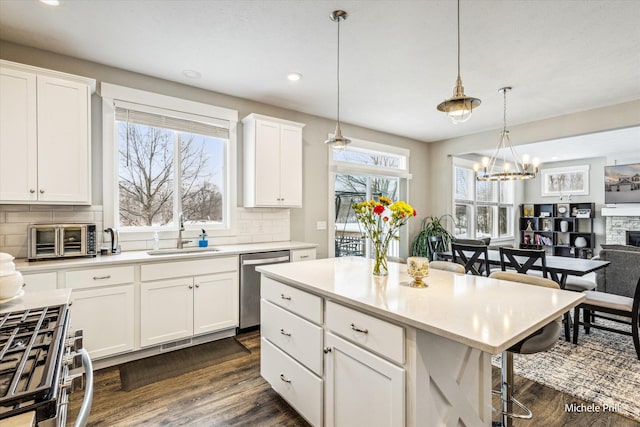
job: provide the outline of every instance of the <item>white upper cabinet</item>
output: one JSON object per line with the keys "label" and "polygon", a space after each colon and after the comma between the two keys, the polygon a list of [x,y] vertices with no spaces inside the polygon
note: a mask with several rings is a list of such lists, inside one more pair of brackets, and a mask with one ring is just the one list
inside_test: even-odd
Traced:
{"label": "white upper cabinet", "polygon": [[244,207],[302,207],[302,132],[303,124],[256,114],[251,114],[243,119],[244,145]]}
{"label": "white upper cabinet", "polygon": [[94,80],[4,61],[0,61],[0,203],[91,204],[90,148],[90,98],[95,86]]}

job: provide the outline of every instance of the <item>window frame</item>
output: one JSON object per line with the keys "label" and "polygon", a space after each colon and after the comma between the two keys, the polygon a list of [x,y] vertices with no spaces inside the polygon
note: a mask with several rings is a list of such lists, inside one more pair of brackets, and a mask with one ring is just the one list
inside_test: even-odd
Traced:
{"label": "window frame", "polygon": [[[237,179],[236,175],[237,155],[237,133],[238,111],[230,109],[107,83],[101,83],[103,133],[103,221],[105,227],[118,227],[119,207],[118,199],[119,193],[118,181],[119,177],[119,155],[115,112],[116,104],[125,105],[148,112],[218,125],[222,122],[228,122],[229,138],[225,152],[226,160],[223,168],[224,178],[224,203],[223,224],[185,224],[185,230],[199,230],[204,227],[210,237],[227,236],[236,236],[236,226],[235,210],[237,203]],[[121,234],[125,241],[127,237],[134,239],[150,239],[155,232],[159,232],[162,238],[169,238],[178,232],[178,226],[175,220],[174,225],[161,227],[147,226],[121,228]]]}
{"label": "window frame", "polygon": [[[514,219],[515,205],[515,181],[505,181],[511,183],[511,202],[508,203],[500,201],[502,192],[501,187],[503,182],[497,181],[496,191],[498,195],[498,201],[478,201],[477,187],[478,181],[473,179],[472,199],[456,199],[456,186],[457,182],[456,177],[456,168],[460,168],[470,170],[475,177],[474,162],[469,160],[458,158],[454,158],[452,173],[452,180],[453,184],[452,193],[452,210],[455,220],[456,205],[463,205],[470,206],[471,212],[470,217],[474,219],[467,226],[467,234],[466,238],[477,239],[477,227],[478,207],[483,207],[487,206],[492,208],[494,219],[492,227],[491,238],[492,242],[511,241],[515,239],[515,223]],[[499,232],[500,226],[499,222],[500,208],[508,208],[507,221],[508,234],[500,236]]]}
{"label": "window frame", "polygon": [[[328,253],[329,257],[335,257],[335,206],[334,202],[335,194],[335,183],[336,175],[343,174],[364,175],[370,177],[383,177],[398,178],[398,200],[406,200],[409,204],[409,181],[413,176],[409,173],[410,155],[410,150],[398,147],[354,138],[350,138],[352,142],[346,148],[339,148],[357,152],[397,156],[403,159],[397,168],[374,165],[369,165],[344,161],[334,160],[333,155],[334,147],[328,146],[328,209],[329,213]],[[407,257],[409,253],[409,243],[408,225],[399,229],[400,244],[398,248],[400,257]],[[371,257],[370,242],[366,247],[365,257]],[[329,139],[334,135],[328,134]]]}

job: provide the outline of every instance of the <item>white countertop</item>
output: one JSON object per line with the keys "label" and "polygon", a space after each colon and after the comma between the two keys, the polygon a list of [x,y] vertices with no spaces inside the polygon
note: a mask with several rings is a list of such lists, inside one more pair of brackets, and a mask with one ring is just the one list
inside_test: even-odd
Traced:
{"label": "white countertop", "polygon": [[0,304],[0,313],[3,313],[56,305],[68,304],[70,299],[71,289],[54,289],[56,290],[38,291],[31,291],[25,290],[23,295],[10,300],[10,301]]}
{"label": "white countertop", "polygon": [[581,293],[541,287],[432,269],[428,277],[422,280],[430,286],[423,289],[412,288],[407,285],[412,279],[406,272],[406,265],[389,262],[389,275],[381,279],[372,275],[372,260],[356,257],[322,259],[286,264],[277,264],[258,267],[258,271],[268,276],[330,299],[379,316],[451,339],[492,354],[500,353],[586,299]]}
{"label": "white countertop", "polygon": [[108,265],[114,265],[126,263],[162,261],[214,257],[234,255],[256,252],[264,252],[280,250],[291,250],[317,248],[317,244],[293,241],[224,245],[210,245],[221,250],[217,251],[154,255],[149,255],[147,250],[141,251],[129,251],[116,255],[88,257],[35,261],[30,262],[25,259],[15,259],[16,270],[23,272],[37,272],[80,267],[102,267]]}

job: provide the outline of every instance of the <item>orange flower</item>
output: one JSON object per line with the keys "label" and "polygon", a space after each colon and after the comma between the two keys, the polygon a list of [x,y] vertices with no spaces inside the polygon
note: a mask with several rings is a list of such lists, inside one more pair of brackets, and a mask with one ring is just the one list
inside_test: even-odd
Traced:
{"label": "orange flower", "polygon": [[384,218],[383,216],[383,221],[387,222],[389,219],[388,215],[387,217],[386,215]]}

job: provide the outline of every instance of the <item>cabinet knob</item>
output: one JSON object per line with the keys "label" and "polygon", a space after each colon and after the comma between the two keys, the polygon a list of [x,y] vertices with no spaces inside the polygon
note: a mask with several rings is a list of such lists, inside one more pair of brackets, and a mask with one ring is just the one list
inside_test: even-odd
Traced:
{"label": "cabinet knob", "polygon": [[289,336],[290,338],[291,334],[292,333],[287,332],[283,329],[280,329],[280,332],[282,335]]}
{"label": "cabinet knob", "polygon": [[354,323],[350,323],[352,324],[350,325],[352,330],[358,332],[366,334],[368,334],[368,329],[364,329],[358,328]]}
{"label": "cabinet knob", "polygon": [[189,290],[190,289],[193,289],[193,285],[188,285]]}
{"label": "cabinet knob", "polygon": [[40,189],[39,191],[42,195],[45,191],[44,189]]}
{"label": "cabinet knob", "polygon": [[31,189],[28,191],[32,194],[35,193],[35,189]]}
{"label": "cabinet knob", "polygon": [[195,286],[197,288],[201,287],[200,286],[200,285],[196,283]]}
{"label": "cabinet knob", "polygon": [[324,353],[326,354],[331,352],[332,351],[331,347],[324,347],[323,350]]}
{"label": "cabinet knob", "polygon": [[291,383],[291,380],[285,377],[284,374],[280,374],[280,378],[283,382],[290,383]]}

